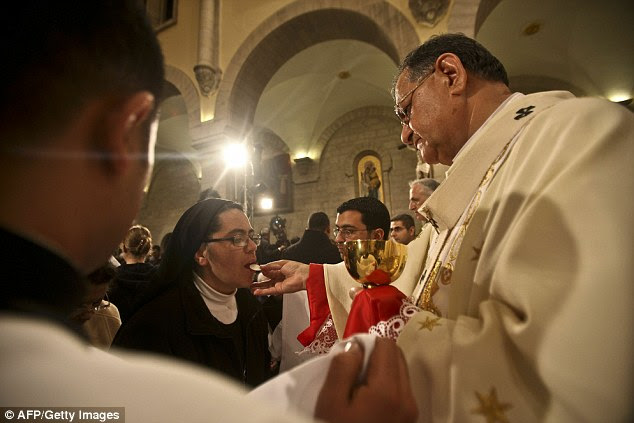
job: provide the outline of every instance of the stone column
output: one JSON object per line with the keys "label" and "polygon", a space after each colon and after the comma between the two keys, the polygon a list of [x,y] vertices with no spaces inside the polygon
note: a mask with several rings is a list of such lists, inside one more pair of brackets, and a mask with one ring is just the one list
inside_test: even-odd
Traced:
{"label": "stone column", "polygon": [[198,64],[194,66],[194,71],[202,94],[207,97],[216,91],[220,83],[222,72],[219,67],[219,6],[219,0],[201,0],[200,5],[200,25],[198,45]]}

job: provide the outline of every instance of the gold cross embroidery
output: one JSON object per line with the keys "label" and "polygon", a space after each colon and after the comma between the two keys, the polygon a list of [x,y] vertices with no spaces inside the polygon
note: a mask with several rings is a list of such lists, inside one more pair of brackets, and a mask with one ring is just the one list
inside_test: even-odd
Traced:
{"label": "gold cross embroidery", "polygon": [[513,407],[511,404],[498,402],[496,389],[492,387],[488,395],[484,394],[484,395],[476,391],[475,394],[479,402],[479,407],[473,409],[471,414],[482,414],[486,419],[487,423],[493,423],[497,422],[504,423],[508,423],[508,420],[505,414],[505,411]]}

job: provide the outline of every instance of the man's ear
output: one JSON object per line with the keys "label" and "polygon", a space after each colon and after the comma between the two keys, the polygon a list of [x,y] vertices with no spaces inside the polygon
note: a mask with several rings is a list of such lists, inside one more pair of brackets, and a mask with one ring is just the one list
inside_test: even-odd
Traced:
{"label": "man's ear", "polygon": [[377,240],[383,240],[384,238],[385,233],[384,233],[383,229],[379,228],[375,229],[374,229],[371,234],[371,238]]}
{"label": "man's ear", "polygon": [[461,94],[465,92],[468,76],[466,70],[458,56],[452,53],[444,53],[436,59],[435,67],[440,73],[446,77],[446,83],[448,88],[452,94]]}
{"label": "man's ear", "polygon": [[146,122],[154,108],[154,97],[150,92],[142,91],[126,97],[112,105],[106,114],[104,134],[97,134],[97,139],[101,139],[103,144],[99,147],[105,151],[109,166],[114,172],[122,172],[126,170],[132,160],[139,160],[138,155],[147,152],[147,146],[143,143],[148,143],[149,139],[146,135],[149,124]]}

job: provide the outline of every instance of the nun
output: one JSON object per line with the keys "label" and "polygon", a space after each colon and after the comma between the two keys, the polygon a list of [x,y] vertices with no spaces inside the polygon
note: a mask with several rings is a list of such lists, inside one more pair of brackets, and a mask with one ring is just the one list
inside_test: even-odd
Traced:
{"label": "nun", "polygon": [[271,357],[268,346],[268,324],[259,301],[249,292],[255,271],[251,269],[256,262],[256,249],[261,237],[255,233],[240,204],[223,199],[213,198],[198,202],[184,213],[176,225],[163,259],[153,281],[131,317],[120,329],[113,342],[114,346],[168,355],[202,365],[219,371],[249,387],[255,387],[271,377]]}

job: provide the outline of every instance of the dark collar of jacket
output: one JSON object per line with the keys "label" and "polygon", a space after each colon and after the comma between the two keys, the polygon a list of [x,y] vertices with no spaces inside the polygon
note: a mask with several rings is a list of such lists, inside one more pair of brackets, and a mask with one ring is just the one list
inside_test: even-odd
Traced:
{"label": "dark collar of jacket", "polygon": [[288,247],[282,255],[282,258],[286,258],[285,253],[295,254],[293,252],[303,251],[305,253],[308,251],[314,251],[329,245],[333,245],[326,233],[321,231],[316,230],[306,229],[298,242]]}
{"label": "dark collar of jacket", "polygon": [[338,249],[325,232],[321,231],[306,229],[300,241],[284,250],[282,254],[282,259],[288,259],[306,263],[329,263],[334,264],[340,262],[341,258]]}
{"label": "dark collar of jacket", "polygon": [[0,228],[0,259],[3,283],[0,284],[0,310],[29,315],[56,321],[78,332],[78,327],[69,323],[67,319],[71,312],[77,308],[83,299],[87,288],[87,283],[74,267],[61,257],[53,252],[23,237]]}
{"label": "dark collar of jacket", "polygon": [[[201,295],[192,281],[189,283],[181,283],[179,289],[179,294],[181,305],[185,315],[185,323],[187,332],[192,335],[211,335],[224,338],[231,338],[233,334],[231,325],[226,325],[217,320],[210,312]],[[236,323],[241,323],[248,324],[260,310],[258,306],[257,300],[249,298],[250,293],[243,289],[238,289],[236,293],[236,298],[238,313]]]}
{"label": "dark collar of jacket", "polygon": [[328,236],[325,232],[317,230],[307,229],[303,233],[302,237],[298,243],[307,243],[311,244],[314,242],[323,242],[325,241],[330,242]]}
{"label": "dark collar of jacket", "polygon": [[123,287],[129,287],[133,289],[137,289],[150,281],[157,269],[157,267],[149,263],[145,263],[123,264],[116,269],[116,275],[115,282]]}

